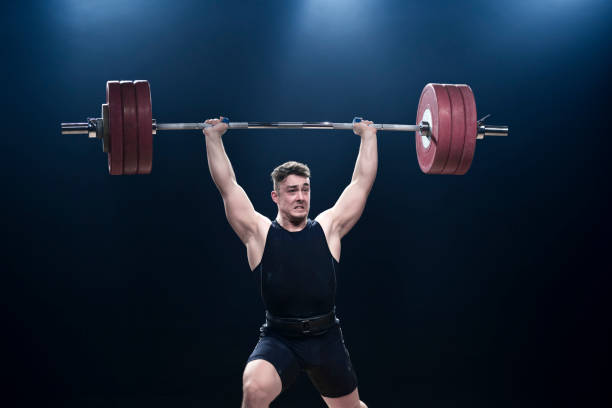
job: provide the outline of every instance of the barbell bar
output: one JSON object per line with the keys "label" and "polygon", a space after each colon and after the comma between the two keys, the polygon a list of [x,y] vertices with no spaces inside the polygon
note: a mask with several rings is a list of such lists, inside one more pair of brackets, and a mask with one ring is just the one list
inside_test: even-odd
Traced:
{"label": "barbell bar", "polygon": [[[353,123],[315,122],[228,122],[228,129],[315,129],[346,130],[353,129]],[[62,123],[62,134],[89,134],[91,138],[96,138],[97,118],[91,118],[88,122]],[[197,122],[193,123],[157,123],[153,119],[152,126],[153,134],[161,130],[171,131],[178,130],[201,130],[214,126],[209,124]],[[380,130],[393,131],[409,131],[414,132],[418,131],[425,132],[429,130],[427,124],[417,125],[381,124],[372,124],[370,126]]]}
{"label": "barbell bar", "polygon": [[[471,165],[474,153],[476,140],[489,136],[508,136],[508,126],[486,125],[476,118],[476,106],[472,90],[468,85],[436,84],[429,83],[422,91],[417,112],[417,125],[395,124],[372,124],[377,130],[390,131],[415,132],[417,156],[421,170],[427,174],[465,174]],[[113,175],[130,174],[148,174],[152,171],[153,137],[158,131],[201,130],[213,126],[202,122],[184,123],[158,123],[152,117],[150,87],[148,81],[108,81],[106,89],[106,103],[102,105],[102,118],[90,118],[85,122],[60,123],[62,134],[88,134],[90,138],[102,139],[103,152],[108,152],[109,173]],[[353,130],[353,123],[317,122],[228,122],[229,129],[298,129]]]}
{"label": "barbell bar", "polygon": [[[339,123],[325,121],[321,122],[228,122],[228,129],[318,129],[341,130],[353,130],[353,123]],[[62,130],[62,134],[89,134],[91,138],[97,138],[96,133],[96,126],[101,126],[95,122],[99,119],[88,119],[88,122],[61,123]],[[157,123],[153,119],[152,126],[153,134],[160,130],[170,131],[179,130],[202,130],[213,126],[203,122],[183,123]],[[419,125],[389,124],[372,124],[371,126],[379,130],[390,131],[399,131],[429,133],[429,126],[425,121]],[[479,132],[478,139],[482,139],[485,136],[508,136],[508,126],[502,126],[480,125],[478,132]]]}

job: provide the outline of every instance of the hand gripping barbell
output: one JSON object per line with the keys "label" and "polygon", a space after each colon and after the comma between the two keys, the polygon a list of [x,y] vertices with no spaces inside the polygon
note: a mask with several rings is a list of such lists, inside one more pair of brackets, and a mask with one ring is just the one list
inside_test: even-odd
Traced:
{"label": "hand gripping barbell", "polygon": [[[417,125],[391,124],[375,124],[369,125],[381,130],[416,132],[415,138],[418,161],[422,171],[427,174],[450,174],[461,175],[467,172],[473,159],[476,141],[487,136],[508,136],[508,126],[487,126],[482,123],[485,118],[478,120],[474,96],[470,87],[466,85],[442,84],[429,83],[425,86],[421,94],[417,111]],[[108,152],[108,166],[111,175],[134,174],[149,174],[152,169],[153,147],[153,135],[162,130],[187,130],[204,129],[213,125],[202,123],[157,123],[152,117],[150,86],[147,80],[132,81],[108,81],[106,87],[106,103],[102,105],[102,118],[89,118],[86,122],[61,124],[62,134],[88,134],[90,138],[102,139],[103,152]],[[228,122],[229,129],[353,129],[353,123],[311,122]]]}

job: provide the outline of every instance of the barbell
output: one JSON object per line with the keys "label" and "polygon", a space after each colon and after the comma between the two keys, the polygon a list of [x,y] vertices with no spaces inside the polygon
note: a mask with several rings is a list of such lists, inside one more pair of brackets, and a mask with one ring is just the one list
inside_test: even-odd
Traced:
{"label": "barbell", "polygon": [[[418,162],[422,171],[427,174],[445,174],[464,175],[472,163],[477,139],[482,139],[486,136],[508,136],[508,126],[484,125],[484,118],[478,121],[474,95],[470,87],[466,85],[428,83],[421,94],[417,110],[417,125],[393,124],[372,124],[377,130],[414,132]],[[62,134],[88,134],[90,138],[102,140],[103,151],[108,153],[108,166],[110,175],[148,174],[152,171],[153,148],[153,135],[162,130],[200,130],[212,126],[205,123],[158,123],[152,117],[151,91],[147,80],[131,81],[108,81],[106,85],[106,103],[102,104],[101,118],[89,118],[84,122],[61,124]],[[228,129],[353,129],[353,123],[315,122],[228,122]]]}

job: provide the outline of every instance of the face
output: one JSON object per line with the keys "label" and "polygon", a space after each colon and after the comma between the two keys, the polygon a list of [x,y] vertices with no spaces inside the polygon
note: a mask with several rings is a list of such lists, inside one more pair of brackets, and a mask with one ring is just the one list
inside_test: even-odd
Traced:
{"label": "face", "polygon": [[298,223],[308,216],[310,201],[310,182],[309,178],[291,174],[277,186],[280,192],[272,191],[272,199],[277,205],[280,213],[292,223]]}

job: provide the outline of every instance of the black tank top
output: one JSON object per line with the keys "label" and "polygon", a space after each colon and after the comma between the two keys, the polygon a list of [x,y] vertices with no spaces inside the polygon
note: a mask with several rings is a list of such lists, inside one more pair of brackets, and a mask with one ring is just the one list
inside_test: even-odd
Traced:
{"label": "black tank top", "polygon": [[258,283],[261,289],[261,294],[265,307],[272,315],[280,317],[307,317],[325,314],[333,310],[335,304],[336,282],[336,272],[338,264],[331,254],[322,228],[318,222],[308,219],[304,229],[296,232],[290,232],[281,227],[275,219],[272,223],[267,235],[263,256],[260,264],[256,267]]}

